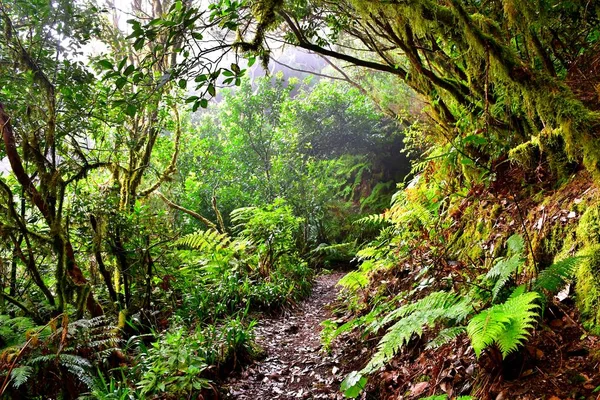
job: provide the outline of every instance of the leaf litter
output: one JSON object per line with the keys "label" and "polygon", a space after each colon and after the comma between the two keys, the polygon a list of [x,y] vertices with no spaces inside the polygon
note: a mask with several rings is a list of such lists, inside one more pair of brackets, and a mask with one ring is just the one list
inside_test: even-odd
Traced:
{"label": "leaf litter", "polygon": [[320,342],[321,322],[331,316],[330,304],[335,301],[338,291],[336,285],[344,273],[334,273],[317,277],[311,295],[294,309],[278,316],[263,318],[256,327],[257,344],[265,351],[266,355],[262,360],[257,360],[248,366],[240,373],[229,378],[226,383],[228,399],[249,400],[274,399],[343,399],[339,386],[346,373],[341,357],[341,350],[327,353],[323,350]]}

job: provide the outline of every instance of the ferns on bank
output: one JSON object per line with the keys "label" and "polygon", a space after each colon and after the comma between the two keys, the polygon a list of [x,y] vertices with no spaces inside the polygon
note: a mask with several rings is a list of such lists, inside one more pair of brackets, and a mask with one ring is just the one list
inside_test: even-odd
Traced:
{"label": "ferns on bank", "polygon": [[379,343],[378,350],[368,364],[361,372],[370,373],[387,363],[414,335],[421,336],[425,326],[433,327],[438,320],[444,319],[459,322],[465,319],[472,310],[470,299],[448,292],[435,292],[420,300],[401,307],[388,314],[382,321],[382,325],[396,321],[388,330]]}
{"label": "ferns on bank", "polygon": [[549,267],[540,272],[534,284],[534,290],[539,291],[545,290],[551,293],[555,293],[561,290],[572,277],[574,274],[577,267],[583,258],[584,257],[570,257],[556,262]]}
{"label": "ferns on bank", "polygon": [[35,376],[45,376],[50,375],[59,377],[66,371],[90,389],[93,385],[92,362],[102,364],[118,347],[120,341],[116,327],[109,323],[105,316],[88,319],[83,319],[68,323],[67,316],[63,315],[63,325],[46,336],[45,332],[50,328],[43,327],[35,332],[28,332],[29,339],[19,350],[18,357],[23,353],[23,359],[17,359],[15,367],[10,373],[11,383],[13,387],[17,389]]}
{"label": "ferns on bank", "polygon": [[539,298],[539,294],[535,292],[524,292],[524,288],[518,288],[505,303],[492,306],[473,317],[467,327],[468,334],[471,339],[472,345],[477,357],[481,355],[482,350],[491,345],[496,344],[504,357],[518,348],[530,334],[530,330],[534,328],[534,324],[539,315],[537,311],[540,307],[536,302]]}

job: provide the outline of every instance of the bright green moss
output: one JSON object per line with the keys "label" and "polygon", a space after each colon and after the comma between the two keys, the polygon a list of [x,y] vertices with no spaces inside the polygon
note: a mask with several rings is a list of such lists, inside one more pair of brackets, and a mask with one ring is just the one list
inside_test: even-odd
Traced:
{"label": "bright green moss", "polygon": [[489,239],[493,222],[501,210],[501,206],[494,206],[491,211],[492,217],[480,217],[484,214],[480,208],[472,205],[465,210],[460,221],[466,221],[465,225],[455,233],[451,241],[451,252],[457,255],[458,259],[468,262],[479,260],[484,256],[484,250],[483,246]]}
{"label": "bright green moss", "polygon": [[600,203],[590,207],[585,211],[580,220],[577,229],[577,238],[586,246],[600,244]]}
{"label": "bright green moss", "polygon": [[578,307],[581,313],[581,319],[585,328],[596,334],[600,333],[600,326],[597,325],[600,321],[600,282],[597,280],[600,272],[600,243],[587,247],[579,253],[586,257],[579,265],[576,274],[576,298]]}
{"label": "bright green moss", "polygon": [[514,148],[509,151],[509,160],[528,170],[533,170],[539,163],[541,154],[538,140],[535,138],[530,141],[521,144]]}

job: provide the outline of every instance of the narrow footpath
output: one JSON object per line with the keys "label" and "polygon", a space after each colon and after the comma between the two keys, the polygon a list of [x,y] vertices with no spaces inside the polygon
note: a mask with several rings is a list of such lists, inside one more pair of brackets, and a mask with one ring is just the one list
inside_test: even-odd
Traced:
{"label": "narrow footpath", "polygon": [[329,355],[322,351],[320,342],[321,322],[330,317],[329,304],[336,299],[337,289],[336,284],[343,275],[341,272],[328,275],[322,275],[317,278],[311,295],[290,312],[277,317],[263,319],[256,328],[257,342],[266,353],[265,358],[250,365],[238,375],[231,377],[228,383],[229,399],[245,400],[290,399],[344,399],[339,392],[339,384],[344,377],[341,370],[336,353]]}

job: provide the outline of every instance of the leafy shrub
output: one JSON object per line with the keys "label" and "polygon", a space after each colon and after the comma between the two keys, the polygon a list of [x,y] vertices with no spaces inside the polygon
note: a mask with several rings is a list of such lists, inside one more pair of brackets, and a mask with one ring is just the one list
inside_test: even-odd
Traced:
{"label": "leafy shrub", "polygon": [[148,348],[142,345],[137,358],[138,362],[133,373],[133,379],[137,379],[137,387],[142,397],[175,398],[187,397],[211,387],[211,382],[208,377],[215,374],[216,370],[225,365],[231,365],[235,366],[238,360],[248,358],[254,354],[253,335],[254,321],[245,326],[241,319],[231,319],[220,325],[209,325],[203,328],[198,328],[191,333],[184,327],[177,328],[160,335],[156,341]]}

